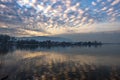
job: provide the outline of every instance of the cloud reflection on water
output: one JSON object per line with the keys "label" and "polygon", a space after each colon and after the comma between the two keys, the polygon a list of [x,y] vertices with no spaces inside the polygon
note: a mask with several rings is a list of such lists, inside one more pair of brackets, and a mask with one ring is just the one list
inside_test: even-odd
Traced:
{"label": "cloud reflection on water", "polygon": [[[87,77],[86,75],[92,76],[99,78],[103,78],[102,80],[105,78],[109,78],[115,75],[117,75],[117,79],[118,78],[120,62],[119,55],[115,56],[117,55],[111,56],[113,55],[101,55],[98,53],[97,53],[97,49],[93,51],[97,54],[94,54],[91,50],[93,48],[89,48],[89,49],[86,54],[84,49],[87,49],[85,48],[80,48],[76,47],[74,48],[70,47],[68,48],[55,48],[47,49],[33,50],[17,50],[13,52],[9,52],[9,53],[4,55],[0,55],[0,62],[1,60],[0,69],[0,79],[5,76],[2,75],[7,75],[9,76],[9,80],[14,80],[18,79],[23,80],[29,79],[32,80],[36,79],[40,80],[44,80],[45,78],[52,80],[54,80],[50,78],[56,78],[54,79],[61,80],[64,76],[66,80],[67,79],[71,79],[73,80],[76,78],[78,79],[89,78],[89,80],[93,79],[91,78],[93,77]],[[105,75],[103,76],[96,75],[100,73]],[[114,71],[116,73],[113,75],[109,75],[110,73],[113,74]],[[103,52],[107,52],[105,51],[103,50]],[[101,50],[101,48],[98,49]],[[78,50],[81,49],[80,51]],[[77,53],[75,52],[76,51],[77,51]],[[79,55],[78,53],[79,51]],[[73,76],[74,74],[74,78]],[[63,50],[64,49],[66,50]],[[75,51],[74,50],[75,49]]]}

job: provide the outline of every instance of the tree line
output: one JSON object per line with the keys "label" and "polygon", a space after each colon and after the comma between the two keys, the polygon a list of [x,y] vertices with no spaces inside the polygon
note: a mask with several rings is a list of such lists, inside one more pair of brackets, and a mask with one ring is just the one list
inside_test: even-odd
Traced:
{"label": "tree line", "polygon": [[33,39],[29,40],[19,40],[18,38],[18,41],[15,37],[11,37],[7,35],[0,35],[0,45],[15,45],[19,46],[28,45],[35,45],[44,46],[42,47],[47,46],[83,46],[87,45],[85,46],[89,45],[87,46],[98,45],[102,45],[102,43],[97,41],[93,41],[81,42],[82,41],[78,42],[65,42],[67,41],[60,42],[48,40],[44,41],[40,41],[32,40]]}

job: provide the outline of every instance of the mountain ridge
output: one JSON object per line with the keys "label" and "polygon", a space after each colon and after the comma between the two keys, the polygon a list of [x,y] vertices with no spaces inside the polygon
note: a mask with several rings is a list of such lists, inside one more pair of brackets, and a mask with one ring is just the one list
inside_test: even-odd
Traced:
{"label": "mountain ridge", "polygon": [[46,36],[32,36],[34,37],[30,36],[32,37],[16,37],[17,40],[30,40],[43,41],[47,41],[48,40],[61,42],[65,41],[69,42],[68,41],[70,42],[71,40],[67,38],[59,37]]}

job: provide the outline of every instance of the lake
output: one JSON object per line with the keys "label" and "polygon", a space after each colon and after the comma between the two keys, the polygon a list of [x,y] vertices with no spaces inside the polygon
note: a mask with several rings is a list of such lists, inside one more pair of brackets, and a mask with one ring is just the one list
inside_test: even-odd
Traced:
{"label": "lake", "polygon": [[77,47],[79,46],[67,47],[49,47],[45,48],[41,47],[23,48],[9,47],[2,49],[0,49],[0,80],[120,80],[120,45],[109,45],[105,44],[107,45],[97,46],[90,46],[92,47],[85,46]]}

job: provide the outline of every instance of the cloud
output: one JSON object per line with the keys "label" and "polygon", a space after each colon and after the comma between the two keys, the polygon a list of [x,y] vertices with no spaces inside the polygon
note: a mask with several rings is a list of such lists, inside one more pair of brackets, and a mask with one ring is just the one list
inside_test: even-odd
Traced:
{"label": "cloud", "polygon": [[115,0],[110,4],[113,6],[119,3],[120,3],[120,0]]}
{"label": "cloud", "polygon": [[48,35],[52,34],[48,32],[43,29],[41,28],[43,27],[38,28],[40,29],[32,27],[28,26],[30,27],[24,26],[23,24],[19,25],[21,24],[18,25],[5,23],[6,22],[0,22],[0,34],[5,34],[15,36],[40,36],[44,35]]}
{"label": "cloud", "polygon": [[92,4],[94,6],[98,5],[93,1]]}
{"label": "cloud", "polygon": [[100,9],[104,11],[107,10],[107,7],[103,7],[104,8]]}
{"label": "cloud", "polygon": [[25,29],[17,28],[7,28],[5,27],[3,28],[4,27],[0,28],[0,34],[5,34],[13,36],[38,36],[47,35],[45,36],[49,35],[51,35],[45,32],[42,32],[38,31]]}
{"label": "cloud", "polygon": [[[119,4],[120,1],[118,0],[110,1],[112,0],[104,0],[106,1],[100,0],[60,0],[1,0],[0,3],[0,22],[8,24],[9,26],[15,26],[10,28],[17,28],[19,26],[20,29],[28,30],[30,31],[26,31],[31,34],[32,30],[35,35],[36,35],[37,32],[41,32],[46,34],[50,34],[50,33],[54,34],[67,32],[73,31],[73,32],[77,30],[76,27],[79,29],[79,27],[82,27],[95,24],[99,24],[105,22],[120,21],[120,13],[119,6],[116,4]],[[4,29],[6,25],[4,24]],[[93,30],[95,29],[90,29]],[[71,28],[72,27],[74,28]]]}
{"label": "cloud", "polygon": [[[93,18],[90,16],[97,16],[95,17],[99,16],[100,13],[96,13],[99,15],[94,15],[94,13],[99,11],[100,9],[95,9],[97,8],[92,9],[87,7],[82,8],[83,2],[81,1],[77,2],[79,1],[73,1],[74,4],[71,3],[71,0],[63,1],[64,0],[59,1],[55,0],[47,0],[39,2],[38,0],[16,0],[18,1],[7,2],[9,3],[4,3],[4,7],[1,8],[3,12],[4,13],[8,15],[3,15],[5,14],[1,15],[8,18],[7,19],[5,19],[9,21],[11,18],[13,21],[15,18],[19,20],[14,20],[20,22],[27,23],[27,24],[33,22],[33,23],[36,22],[45,22],[47,24],[49,20],[47,19],[50,18],[51,18],[52,22],[57,23],[59,25],[61,21],[62,20],[64,24],[62,25],[66,24],[64,20],[66,19],[64,19],[65,18],[69,20],[71,18],[67,15],[69,14],[72,16],[76,16],[74,17],[76,18],[84,14],[88,14],[88,17]],[[101,3],[105,3],[105,2],[101,2],[102,0],[96,0],[98,1],[93,1],[90,3],[94,6],[95,6],[99,3],[100,4],[100,1]],[[15,7],[11,5],[9,8],[7,4],[14,4],[17,7]],[[102,8],[101,8],[102,11],[106,10],[106,7]],[[6,10],[5,6],[7,6],[7,9],[9,10]],[[61,19],[62,15],[64,15],[64,17],[64,18],[63,18],[62,17]],[[3,0],[2,0],[2,2],[6,2]],[[90,10],[91,10],[91,12],[87,12]],[[74,12],[76,14],[70,14],[73,13]],[[9,13],[12,14],[12,15],[9,15]],[[13,12],[17,12],[15,13],[13,14]],[[3,5],[2,3],[1,5]],[[83,15],[82,17],[84,17]],[[57,17],[57,21],[56,19]],[[10,12],[7,12],[8,11]],[[74,22],[73,23],[74,25]]]}
{"label": "cloud", "polygon": [[120,23],[118,22],[113,22],[109,23],[110,22],[107,23],[95,24],[92,26],[95,27],[95,31],[93,32],[101,32],[112,31],[116,31],[120,30],[120,25],[119,27]]}
{"label": "cloud", "polygon": [[106,1],[111,2],[113,0],[108,0]]}
{"label": "cloud", "polygon": [[97,0],[98,3],[102,1],[103,0]]}

